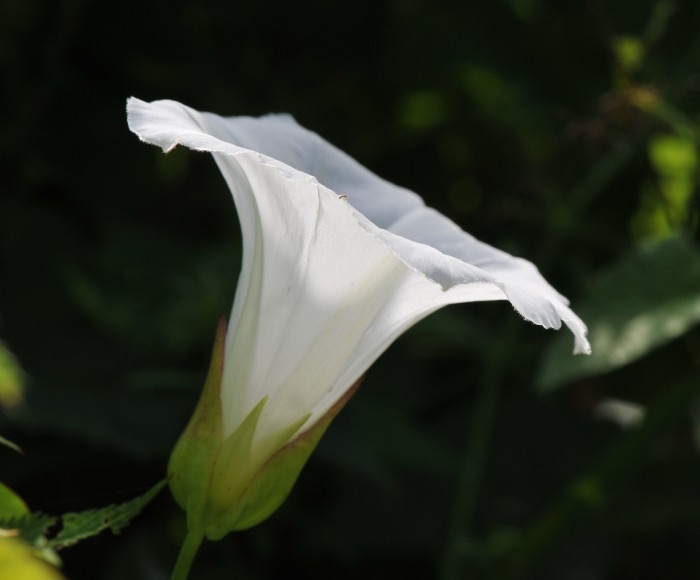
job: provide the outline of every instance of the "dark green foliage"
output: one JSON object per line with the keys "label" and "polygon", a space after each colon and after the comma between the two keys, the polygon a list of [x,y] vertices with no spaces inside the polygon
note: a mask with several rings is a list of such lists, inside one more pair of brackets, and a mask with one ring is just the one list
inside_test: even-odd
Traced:
{"label": "dark green foliage", "polygon": [[[155,0],[117,2],[6,0],[0,3],[0,112],[0,435],[21,446],[23,455],[0,446],[0,478],[34,510],[53,514],[91,512],[95,530],[111,523],[97,507],[128,500],[164,477],[170,451],[190,416],[204,380],[218,319],[228,314],[240,265],[240,239],[230,195],[210,158],[181,150],[165,156],[127,132],[125,98],[176,98],[196,108],[232,115],[287,111],[387,179],[413,189],[471,233],[492,244],[531,260],[591,323],[594,357],[570,359],[571,337],[524,324],[504,303],[464,304],[435,313],[401,338],[366,375],[365,383],[330,427],[283,508],[263,525],[202,547],[192,578],[249,580],[435,578],[482,578],[691,580],[700,577],[700,476],[694,391],[700,357],[697,262],[700,6],[688,1],[551,2],[523,0],[493,2],[357,1],[352,3]],[[102,534],[60,551],[68,579],[146,580],[168,577],[184,534],[184,515],[165,492],[118,536]],[[596,336],[606,326],[618,333],[632,325],[631,315],[653,328],[643,346],[621,366]],[[613,397],[645,406],[649,421],[635,432],[595,417],[599,403]],[[30,519],[38,538],[52,522]],[[70,518],[60,534],[82,536]],[[537,376],[549,393],[536,391]]]}
{"label": "dark green foliage", "polygon": [[16,531],[21,539],[31,545],[38,545],[45,542],[45,535],[50,527],[57,523],[57,518],[48,515],[40,512],[28,514],[19,517],[6,519],[0,519],[0,529]]}
{"label": "dark green foliage", "polygon": [[576,310],[588,325],[590,341],[597,346],[591,357],[565,357],[571,342],[564,336],[557,337],[545,356],[538,382],[544,392],[583,377],[609,372],[645,356],[649,351],[685,334],[691,327],[700,321],[700,251],[688,239],[672,238],[661,242],[641,246],[598,275]]}
{"label": "dark green foliage", "polygon": [[[144,494],[122,504],[114,504],[98,509],[92,509],[79,512],[70,512],[56,517],[48,515],[39,511],[30,513],[22,501],[3,485],[0,501],[0,532],[9,537],[16,537],[33,548],[35,553],[52,564],[60,567],[61,561],[55,551],[69,547],[107,530],[117,534],[154,499],[166,483],[165,479]],[[16,505],[10,504],[13,499]]]}

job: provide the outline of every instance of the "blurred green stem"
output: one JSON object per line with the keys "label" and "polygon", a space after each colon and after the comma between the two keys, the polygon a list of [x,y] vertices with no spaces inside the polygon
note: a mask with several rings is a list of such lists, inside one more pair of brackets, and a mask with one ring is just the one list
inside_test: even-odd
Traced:
{"label": "blurred green stem", "polygon": [[536,263],[539,268],[545,275],[561,254],[563,245],[575,234],[575,230],[585,212],[607,189],[613,181],[625,168],[641,147],[641,142],[632,142],[625,140],[621,140],[610,149],[607,154],[595,163],[566,197],[558,197],[552,201],[549,227],[545,230]]}
{"label": "blurred green stem", "polygon": [[515,340],[517,333],[517,327],[509,321],[501,334],[506,338],[500,342],[501,346],[490,358],[481,379],[477,398],[472,414],[468,436],[465,457],[458,487],[450,530],[445,546],[439,576],[440,580],[457,580],[463,578],[463,560],[464,548],[469,540],[469,533],[483,476],[487,453],[493,435],[505,358]]}
{"label": "blurred green stem", "polygon": [[199,530],[193,530],[189,529],[186,536],[179,555],[172,575],[171,580],[187,580],[192,564],[204,537],[203,533]]}

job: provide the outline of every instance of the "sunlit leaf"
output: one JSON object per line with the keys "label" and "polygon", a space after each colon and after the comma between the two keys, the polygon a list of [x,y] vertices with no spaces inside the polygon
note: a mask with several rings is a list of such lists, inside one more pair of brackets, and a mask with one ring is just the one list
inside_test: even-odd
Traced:
{"label": "sunlit leaf", "polygon": [[624,35],[615,39],[614,44],[614,52],[618,65],[625,74],[630,74],[636,71],[642,64],[644,56],[644,46],[640,38],[632,36]]}
{"label": "sunlit leaf", "polygon": [[56,570],[36,556],[36,552],[20,540],[14,538],[0,537],[0,578],[11,580],[60,580],[64,577]]}
{"label": "sunlit leaf", "polygon": [[0,407],[10,408],[16,406],[22,399],[24,383],[21,370],[19,365],[14,357],[4,344],[0,341]]}
{"label": "sunlit leaf", "polygon": [[691,174],[697,166],[697,153],[693,143],[686,139],[679,136],[671,135],[663,135],[653,138],[649,145],[649,158],[657,173],[665,177],[685,177]]}
{"label": "sunlit leaf", "polygon": [[0,519],[7,520],[20,517],[28,514],[29,510],[23,500],[18,495],[5,485],[0,482]]}
{"label": "sunlit leaf", "polygon": [[539,391],[550,391],[574,379],[604,373],[635,361],[652,350],[680,336],[700,321],[700,250],[689,241],[679,237],[639,248],[610,267],[591,288],[586,298],[575,306],[588,325],[593,354],[588,357],[564,357],[569,346],[568,342],[555,339],[546,354],[537,381]]}
{"label": "sunlit leaf", "polygon": [[695,186],[695,175],[698,164],[698,155],[692,137],[677,135],[659,135],[650,140],[648,154],[650,162],[657,175],[656,184],[647,184],[642,191],[639,208],[632,219],[632,230],[637,237],[643,238],[647,237],[658,238],[668,237],[679,231],[688,220],[688,214],[690,210],[690,202]]}

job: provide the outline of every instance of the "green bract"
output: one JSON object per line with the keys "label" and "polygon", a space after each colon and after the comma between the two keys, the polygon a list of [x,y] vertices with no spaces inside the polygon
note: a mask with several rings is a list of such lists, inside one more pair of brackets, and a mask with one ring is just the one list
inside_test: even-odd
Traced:
{"label": "green bract", "polygon": [[263,398],[233,433],[224,439],[221,420],[220,393],[224,354],[225,326],[222,322],[217,333],[210,369],[200,400],[193,416],[176,446],[170,459],[169,472],[171,489],[180,506],[187,512],[189,528],[199,530],[209,539],[216,540],[233,531],[249,528],[263,521],[282,504],[291,490],[303,466],[328,426],[359,385],[360,380],[312,427],[294,436],[308,417],[302,417],[298,423],[280,432],[277,438],[268,447],[276,450],[267,457],[253,448],[253,435],[268,397]]}

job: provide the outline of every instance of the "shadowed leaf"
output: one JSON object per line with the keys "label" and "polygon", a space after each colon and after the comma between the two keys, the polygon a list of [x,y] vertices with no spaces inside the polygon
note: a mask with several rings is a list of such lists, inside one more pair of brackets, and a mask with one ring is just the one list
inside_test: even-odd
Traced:
{"label": "shadowed leaf", "polygon": [[50,546],[57,549],[65,548],[108,529],[115,533],[119,533],[153,499],[164,486],[165,480],[160,482],[146,493],[128,502],[121,504],[111,505],[104,508],[74,513],[67,513],[62,517],[63,527],[60,533],[49,542]]}
{"label": "shadowed leaf", "polygon": [[538,389],[542,392],[551,391],[575,379],[608,372],[639,359],[652,350],[682,335],[700,320],[700,253],[694,244],[682,238],[675,238],[643,247],[624,257],[605,272],[591,288],[586,299],[576,307],[588,325],[593,354],[588,357],[570,357],[565,355],[570,346],[566,340],[555,339],[546,354],[537,379]]}

